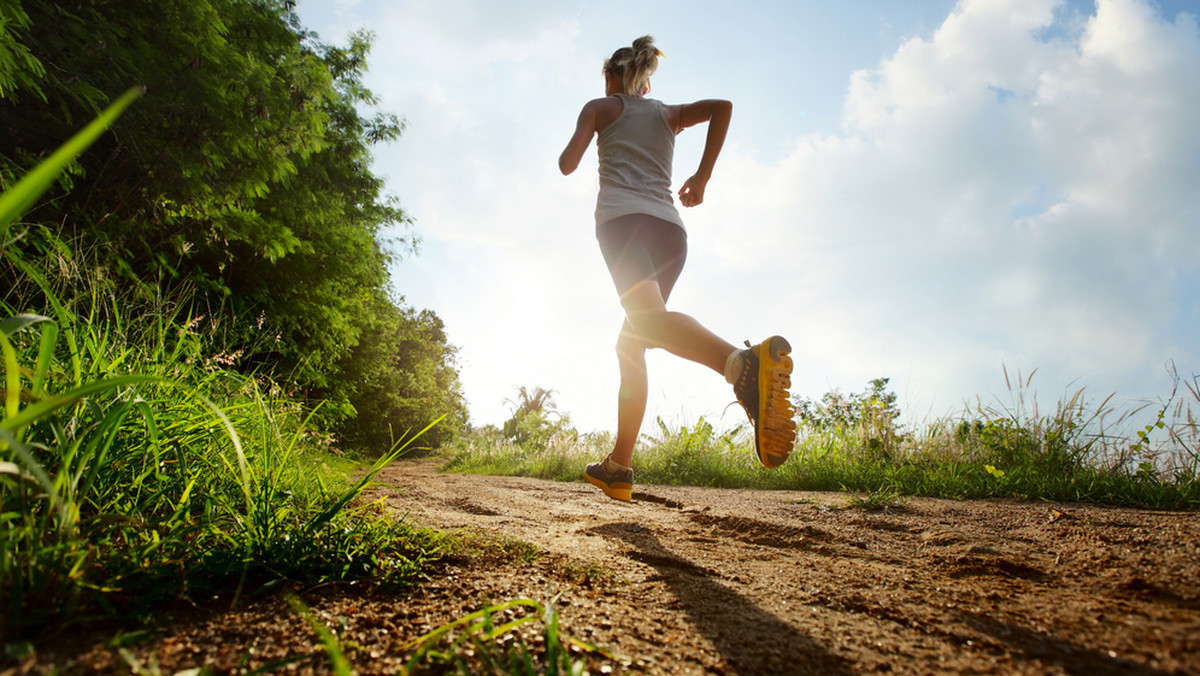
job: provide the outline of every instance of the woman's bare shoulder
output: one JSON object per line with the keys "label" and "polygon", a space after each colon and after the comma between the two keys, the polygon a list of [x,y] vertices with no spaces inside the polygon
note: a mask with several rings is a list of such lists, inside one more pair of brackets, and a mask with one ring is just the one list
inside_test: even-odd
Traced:
{"label": "woman's bare shoulder", "polygon": [[620,98],[616,96],[608,96],[602,98],[594,99],[585,104],[585,110],[590,109],[596,122],[596,131],[600,132],[619,117],[623,109],[623,104]]}

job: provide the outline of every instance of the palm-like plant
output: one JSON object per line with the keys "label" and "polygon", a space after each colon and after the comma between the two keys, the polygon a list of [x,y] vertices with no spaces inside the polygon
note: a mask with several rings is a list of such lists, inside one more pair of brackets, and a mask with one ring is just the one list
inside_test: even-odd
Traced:
{"label": "palm-like plant", "polygon": [[517,400],[505,399],[507,403],[514,406],[514,417],[524,414],[525,415],[537,412],[546,413],[557,413],[556,404],[553,400],[554,390],[547,389],[540,387],[535,387],[531,390],[521,385],[518,391]]}

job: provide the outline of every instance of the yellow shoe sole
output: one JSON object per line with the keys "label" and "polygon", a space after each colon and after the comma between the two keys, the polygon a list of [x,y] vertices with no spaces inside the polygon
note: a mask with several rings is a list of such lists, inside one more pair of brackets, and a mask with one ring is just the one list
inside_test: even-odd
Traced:
{"label": "yellow shoe sole", "polygon": [[610,485],[585,473],[585,477],[588,482],[599,488],[609,497],[614,499],[628,502],[632,500],[632,485],[624,482],[614,482]]}
{"label": "yellow shoe sole", "polygon": [[790,400],[789,392],[793,362],[790,357],[791,347],[787,340],[780,336],[774,336],[762,342],[757,351],[759,371],[758,376],[758,389],[759,413],[756,434],[758,455],[761,463],[768,468],[774,469],[780,466],[787,460],[796,438],[795,410]]}

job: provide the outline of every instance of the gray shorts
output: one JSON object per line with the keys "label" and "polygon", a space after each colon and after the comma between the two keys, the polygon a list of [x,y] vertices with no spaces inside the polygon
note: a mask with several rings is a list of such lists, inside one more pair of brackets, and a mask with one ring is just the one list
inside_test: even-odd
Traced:
{"label": "gray shorts", "polygon": [[647,280],[657,281],[664,301],[668,298],[683,268],[687,254],[687,234],[677,224],[645,214],[633,214],[612,219],[596,226],[596,236],[605,261],[618,292],[622,296],[637,283]]}

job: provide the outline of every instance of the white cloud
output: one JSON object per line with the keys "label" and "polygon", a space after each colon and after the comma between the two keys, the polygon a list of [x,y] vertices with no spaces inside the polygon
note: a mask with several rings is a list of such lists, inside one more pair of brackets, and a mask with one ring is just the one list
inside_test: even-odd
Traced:
{"label": "white cloud", "polygon": [[1138,397],[1161,394],[1163,360],[1169,357],[1194,368],[1197,355],[1189,341],[1171,333],[1180,312],[1195,311],[1195,274],[1200,256],[1200,126],[1194,122],[1200,88],[1200,41],[1194,20],[1186,13],[1167,23],[1137,0],[1100,0],[1096,17],[1072,26],[1055,26],[1061,38],[1038,38],[1056,19],[1054,1],[963,0],[930,39],[912,39],[875,68],[852,75],[840,136],[804,138],[778,166],[762,167],[733,151],[725,162],[713,209],[700,223],[740,219],[751,236],[770,239],[780,257],[765,260],[760,242],[733,243],[716,234],[717,256],[733,267],[725,279],[757,279],[754,269],[775,263],[774,278],[793,290],[797,317],[789,323],[799,337],[800,354],[844,389],[859,388],[867,377],[886,374],[923,393],[951,393],[950,407],[999,377],[1000,365],[1040,371],[1043,382],[1134,389]]}

